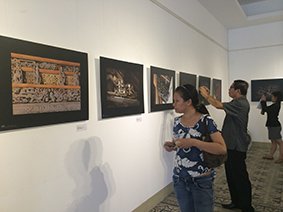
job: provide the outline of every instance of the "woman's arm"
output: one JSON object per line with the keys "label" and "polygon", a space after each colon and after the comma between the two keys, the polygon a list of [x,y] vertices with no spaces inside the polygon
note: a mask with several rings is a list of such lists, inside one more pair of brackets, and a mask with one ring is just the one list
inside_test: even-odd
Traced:
{"label": "woman's arm", "polygon": [[216,132],[211,134],[210,135],[212,142],[208,142],[192,138],[186,138],[178,139],[175,143],[179,148],[183,148],[196,147],[204,151],[215,154],[223,154],[227,153],[227,150],[226,145],[222,136],[220,132]]}
{"label": "woman's arm", "polygon": [[266,112],[267,108],[267,105],[266,100],[261,100],[260,103],[263,111]]}
{"label": "woman's arm", "polygon": [[262,112],[267,112],[268,109],[266,101],[267,101],[266,98],[266,96],[264,95],[262,95],[260,101],[261,106],[262,108]]}

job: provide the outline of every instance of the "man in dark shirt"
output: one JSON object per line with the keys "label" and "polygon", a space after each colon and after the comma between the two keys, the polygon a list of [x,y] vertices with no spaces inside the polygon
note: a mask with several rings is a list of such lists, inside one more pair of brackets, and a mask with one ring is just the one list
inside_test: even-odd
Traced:
{"label": "man in dark shirt", "polygon": [[249,102],[248,102],[246,97],[248,86],[248,82],[241,80],[235,80],[229,88],[229,95],[232,99],[232,101],[223,103],[211,96],[208,88],[204,86],[199,88],[200,93],[210,104],[218,109],[224,110],[226,114],[223,125],[222,134],[227,147],[228,157],[225,166],[226,177],[231,198],[231,203],[227,204],[222,204],[223,208],[231,209],[240,208],[244,212],[254,212],[251,195],[252,193],[251,182],[250,182],[245,160],[248,148],[250,142],[247,134],[248,116],[250,108]]}

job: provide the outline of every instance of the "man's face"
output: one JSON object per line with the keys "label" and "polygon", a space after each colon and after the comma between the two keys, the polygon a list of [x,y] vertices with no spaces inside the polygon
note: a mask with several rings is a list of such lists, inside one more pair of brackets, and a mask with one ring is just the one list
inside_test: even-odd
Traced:
{"label": "man's face", "polygon": [[236,96],[236,91],[234,87],[234,83],[230,86],[229,91],[229,95],[232,99],[233,98]]}

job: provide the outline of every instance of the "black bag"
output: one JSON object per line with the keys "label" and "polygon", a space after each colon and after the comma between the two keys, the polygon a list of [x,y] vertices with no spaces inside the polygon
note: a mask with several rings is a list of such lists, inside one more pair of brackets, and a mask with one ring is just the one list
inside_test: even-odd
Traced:
{"label": "black bag", "polygon": [[[205,151],[203,151],[203,155],[204,163],[207,167],[211,168],[215,168],[220,166],[225,163],[225,162],[227,159],[227,153],[225,154],[215,154],[209,153]],[[207,116],[205,116],[204,120],[203,120],[205,128],[205,133],[202,140],[206,142],[212,142],[212,141],[209,134],[208,127],[206,124],[206,120]]]}
{"label": "black bag", "polygon": [[225,162],[227,159],[227,154],[222,154],[218,155],[210,153],[203,151],[203,155],[204,163],[207,167],[211,168],[215,168],[220,166],[225,163]]}

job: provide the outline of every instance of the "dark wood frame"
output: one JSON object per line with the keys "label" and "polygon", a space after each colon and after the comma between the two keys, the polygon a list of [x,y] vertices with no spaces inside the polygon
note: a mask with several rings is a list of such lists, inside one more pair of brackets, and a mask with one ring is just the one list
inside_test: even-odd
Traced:
{"label": "dark wood frame", "polygon": [[[1,104],[0,111],[0,131],[31,127],[84,120],[88,120],[89,115],[88,108],[88,68],[87,53],[80,52],[41,44],[8,37],[0,36],[0,100]],[[51,85],[40,82],[37,85],[32,83],[27,83],[23,80],[16,84],[14,80],[15,79],[14,66],[12,67],[14,57],[21,57],[21,56],[32,59],[34,63],[43,58],[47,60],[49,64],[64,63],[68,63],[77,64],[79,68],[76,74],[77,82],[76,86],[72,85],[67,85],[67,81],[59,85]],[[78,103],[80,109],[67,109],[50,112],[43,111],[28,113],[23,113],[17,114],[14,107],[16,104],[14,100],[14,91],[15,87],[19,90],[23,87],[27,87],[31,90],[41,89],[42,90],[48,89],[52,91],[62,88],[63,89],[78,89],[79,98]],[[21,66],[18,70],[22,71],[21,73],[33,72],[34,68],[27,68],[23,71]],[[47,69],[38,68],[38,73],[42,74]],[[28,94],[35,98],[42,93],[37,94]],[[44,103],[44,100],[36,104],[46,104],[47,100],[46,98]],[[50,71],[48,69],[47,72],[60,72],[55,70]],[[58,105],[60,106],[60,101],[55,98]],[[69,103],[64,100],[61,105]],[[28,102],[26,107],[30,107],[31,103]],[[62,72],[65,77],[66,70],[62,71]],[[22,105],[25,107],[24,100]]]}
{"label": "dark wood frame", "polygon": [[[150,69],[150,85],[151,101],[151,106],[150,110],[151,112],[158,111],[173,109],[173,95],[175,87],[175,71],[167,69],[151,66]],[[165,79],[164,77],[170,78],[170,80],[169,84],[170,84],[172,79],[172,85],[169,86],[168,84],[166,85],[170,87],[166,87],[165,90],[168,89],[168,96],[170,102],[165,101],[161,103],[156,103],[156,98],[158,95],[161,100],[163,98],[155,91],[159,88],[156,88],[154,79],[158,80],[159,78],[159,82],[162,83],[161,78],[162,75],[164,80]],[[171,102],[170,100],[171,98]]]}
{"label": "dark wood frame", "polygon": [[[108,58],[104,57],[100,57],[100,70],[101,92],[101,100],[102,118],[106,118],[138,114],[144,113],[144,106],[143,83],[143,65],[139,64],[122,61]],[[111,80],[112,76],[119,77],[122,84],[120,85],[114,85],[113,80]],[[125,88],[129,86],[133,90],[128,92],[129,91]]]}

